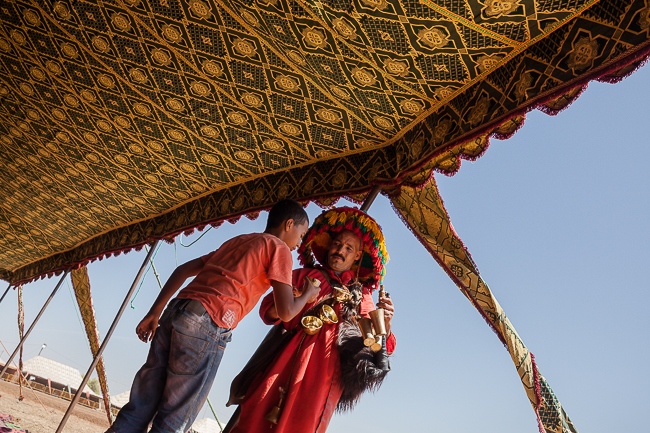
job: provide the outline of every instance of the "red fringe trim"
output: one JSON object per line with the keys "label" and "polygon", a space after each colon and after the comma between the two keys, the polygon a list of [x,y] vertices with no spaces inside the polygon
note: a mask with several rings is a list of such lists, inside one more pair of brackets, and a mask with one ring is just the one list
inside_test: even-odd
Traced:
{"label": "red fringe trim", "polygon": [[533,353],[529,351],[531,359],[533,370],[534,389],[537,400],[537,403],[535,407],[539,431],[541,433],[547,433],[544,427],[539,413],[539,409],[542,402],[540,381],[539,380],[539,374],[535,359]]}
{"label": "red fringe trim", "polygon": [[[648,62],[648,58],[644,58],[646,59],[641,59],[638,63],[634,68],[624,75],[618,76],[605,75],[598,78],[597,77],[597,81],[605,83],[614,84],[618,83],[624,79],[630,76],[643,66]],[[632,62],[627,65],[621,67],[629,66]]]}
{"label": "red fringe trim", "polygon": [[[341,197],[342,196],[337,196],[335,197],[323,197],[320,199],[316,199],[312,201],[314,203],[319,207],[322,209],[328,210],[334,207],[339,201]],[[325,200],[333,200],[328,204],[324,203]]]}
{"label": "red fringe trim", "polygon": [[252,213],[245,214],[245,217],[252,221],[256,220],[259,217],[260,213],[261,212],[250,212]]}
{"label": "red fringe trim", "polygon": [[537,107],[538,110],[546,114],[551,116],[555,116],[560,113],[564,111],[572,105],[584,92],[588,87],[589,83],[587,83],[581,87],[581,88],[576,94],[571,97],[566,105],[559,109],[555,109],[543,104]]}

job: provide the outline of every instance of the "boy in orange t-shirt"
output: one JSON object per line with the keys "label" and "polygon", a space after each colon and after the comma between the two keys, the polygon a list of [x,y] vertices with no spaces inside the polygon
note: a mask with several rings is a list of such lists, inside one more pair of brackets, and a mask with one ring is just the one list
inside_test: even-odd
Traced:
{"label": "boy in orange t-shirt", "polygon": [[[302,295],[294,298],[292,286],[292,257],[290,251],[299,245],[309,225],[308,216],[300,204],[292,200],[283,200],[270,209],[265,232],[241,235],[227,241],[216,251],[178,266],[167,281],[150,310],[136,328],[137,335],[143,342],[152,341],[147,360],[134,378],[129,401],[120,411],[115,421],[106,433],[143,433],[153,420],[151,433],[184,433],[189,430],[205,401],[212,385],[226,345],[231,339],[231,332],[245,315],[249,313],[269,287],[273,286],[273,293],[279,316],[284,321],[289,321],[299,313],[306,304],[315,300],[320,290],[307,281]],[[196,277],[170,302],[162,317],[161,312],[169,300],[189,277]]]}

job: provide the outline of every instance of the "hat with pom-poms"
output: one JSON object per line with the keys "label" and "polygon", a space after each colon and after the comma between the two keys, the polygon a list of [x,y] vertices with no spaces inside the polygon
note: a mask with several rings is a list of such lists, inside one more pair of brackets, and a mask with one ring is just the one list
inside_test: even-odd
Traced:
{"label": "hat with pom-poms", "polygon": [[390,258],[386,250],[384,236],[378,223],[364,212],[358,209],[347,207],[342,207],[324,211],[314,222],[308,230],[298,251],[299,259],[303,266],[312,267],[317,262],[323,265],[327,265],[327,254],[332,239],[340,231],[349,230],[355,233],[361,240],[364,252],[359,262],[355,263],[351,270],[358,275],[359,281],[373,289],[382,283],[385,272],[385,266]]}

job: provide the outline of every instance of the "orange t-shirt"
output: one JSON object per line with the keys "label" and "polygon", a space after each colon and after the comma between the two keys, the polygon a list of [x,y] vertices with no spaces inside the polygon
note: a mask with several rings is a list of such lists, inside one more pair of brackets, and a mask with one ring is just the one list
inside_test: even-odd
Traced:
{"label": "orange t-shirt", "polygon": [[177,298],[198,300],[202,303],[211,317],[218,326],[226,328],[235,328],[241,319],[252,310],[260,298],[269,288],[272,280],[292,285],[292,266],[293,262],[290,250],[284,242],[275,236],[267,233],[252,233],[238,236],[227,241],[219,249],[202,257],[204,266],[200,273],[180,292]]}

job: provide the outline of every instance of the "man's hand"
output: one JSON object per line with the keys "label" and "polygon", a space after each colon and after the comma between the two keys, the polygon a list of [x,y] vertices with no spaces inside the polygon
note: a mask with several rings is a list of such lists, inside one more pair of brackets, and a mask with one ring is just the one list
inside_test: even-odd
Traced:
{"label": "man's hand", "polygon": [[392,318],[395,310],[394,305],[390,297],[386,296],[387,297],[380,297],[378,303],[376,304],[377,308],[384,308],[384,316],[387,333],[387,335],[390,335],[391,323]]}
{"label": "man's hand", "polygon": [[158,325],[159,316],[154,313],[149,312],[141,321],[136,328],[136,333],[139,339],[145,343],[152,340]]}

